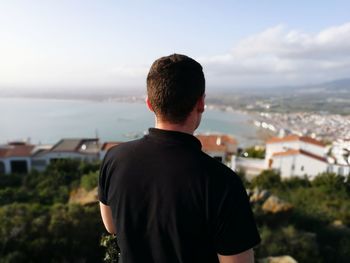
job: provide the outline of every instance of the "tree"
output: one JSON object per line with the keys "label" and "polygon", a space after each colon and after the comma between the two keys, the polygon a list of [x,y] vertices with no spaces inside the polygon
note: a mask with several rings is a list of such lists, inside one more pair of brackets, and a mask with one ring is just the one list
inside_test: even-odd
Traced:
{"label": "tree", "polygon": [[252,147],[246,148],[243,152],[242,156],[245,157],[253,158],[264,159],[265,157],[265,148],[260,147],[256,146],[254,146]]}
{"label": "tree", "polygon": [[274,188],[281,186],[281,180],[280,175],[277,171],[273,170],[265,170],[261,172],[261,174],[256,177],[252,179],[251,183],[252,187],[257,187],[265,189],[269,189]]}
{"label": "tree", "polygon": [[99,174],[98,172],[91,172],[82,176],[80,186],[89,191],[97,187]]}

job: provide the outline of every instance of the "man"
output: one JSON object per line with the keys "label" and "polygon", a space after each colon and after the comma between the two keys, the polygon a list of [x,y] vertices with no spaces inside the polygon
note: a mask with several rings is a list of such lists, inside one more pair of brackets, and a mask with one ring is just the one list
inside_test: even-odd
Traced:
{"label": "man", "polygon": [[138,263],[151,262],[170,263],[174,262],[189,263],[217,262],[226,263],[254,262],[253,247],[259,243],[260,239],[245,190],[238,176],[226,166],[202,152],[200,141],[192,135],[200,123],[205,107],[205,80],[201,65],[187,56],[175,54],[155,60],[147,77],[147,89],[148,97],[146,101],[148,108],[155,113],[156,121],[155,128],[149,128],[149,134],[140,139],[115,146],[108,151],[101,166],[99,182],[99,196],[102,219],[108,231],[117,235],[118,244],[121,250],[121,262],[126,263]]}

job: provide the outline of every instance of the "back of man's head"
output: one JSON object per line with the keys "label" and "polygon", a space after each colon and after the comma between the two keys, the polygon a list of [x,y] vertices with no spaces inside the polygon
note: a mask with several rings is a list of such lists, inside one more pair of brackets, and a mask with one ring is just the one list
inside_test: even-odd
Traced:
{"label": "back of man's head", "polygon": [[205,89],[205,80],[201,65],[191,58],[184,55],[176,54],[160,58],[153,63],[147,77],[147,88],[148,98],[153,110],[158,118],[171,123],[183,123],[194,108],[199,99],[204,95]]}

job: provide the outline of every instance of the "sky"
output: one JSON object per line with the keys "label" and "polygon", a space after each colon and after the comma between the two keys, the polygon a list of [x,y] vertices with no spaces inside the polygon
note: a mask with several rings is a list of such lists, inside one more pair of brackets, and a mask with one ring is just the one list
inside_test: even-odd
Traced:
{"label": "sky", "polygon": [[278,86],[285,86],[318,83],[350,76],[350,1],[278,0],[182,1],[178,0],[164,1],[73,0],[0,0],[0,89],[21,87],[30,89],[66,87],[84,88],[91,87],[108,87],[118,89],[133,87],[144,87],[148,70],[153,61],[159,57],[175,53],[185,54],[195,59],[203,65],[207,86],[213,87]]}

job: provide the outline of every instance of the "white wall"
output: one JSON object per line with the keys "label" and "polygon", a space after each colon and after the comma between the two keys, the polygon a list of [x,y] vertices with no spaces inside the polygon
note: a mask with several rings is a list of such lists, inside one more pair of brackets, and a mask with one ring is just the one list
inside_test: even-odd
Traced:
{"label": "white wall", "polygon": [[8,158],[5,158],[0,160],[4,163],[5,169],[5,174],[10,174],[11,172],[10,162],[9,162]]}
{"label": "white wall", "polygon": [[[303,155],[297,155],[296,162],[296,164],[294,172],[295,175],[302,176],[306,174],[308,175],[310,179],[312,179],[319,174],[322,173],[326,172],[328,167],[328,163]],[[302,172],[302,167],[304,167],[304,169]]]}
{"label": "white wall", "polygon": [[300,145],[299,141],[293,141],[289,142],[271,143],[266,144],[266,160],[268,164],[268,160],[272,157],[273,153],[279,152],[283,152],[289,149],[293,149],[297,150],[300,149]]}
{"label": "white wall", "polygon": [[350,166],[346,166],[334,164],[330,164],[328,170],[328,172],[333,173],[334,173],[347,177],[350,175]]}
{"label": "white wall", "polygon": [[326,156],[326,148],[324,147],[313,144],[308,143],[301,141],[300,144],[300,149],[301,149],[310,153],[312,153],[319,156],[324,157]]}
{"label": "white wall", "polygon": [[[328,163],[324,162],[308,156],[301,154],[295,154],[297,155],[285,156],[277,156],[273,157],[273,161],[272,168],[280,170],[282,178],[287,178],[293,176],[297,176],[302,177],[307,174],[309,178],[312,179],[320,173],[327,172]],[[293,168],[294,165],[294,170]]]}
{"label": "white wall", "polygon": [[295,155],[290,155],[292,156],[275,156],[271,159],[273,160],[271,168],[276,169],[280,171],[281,178],[288,178],[292,176],[292,166],[295,162]]}
{"label": "white wall", "polygon": [[26,161],[27,165],[28,172],[30,172],[32,168],[31,163],[31,158],[29,157],[11,157],[3,159],[3,161],[5,165],[5,174],[8,174],[12,173],[11,168],[11,161]]}
{"label": "white wall", "polygon": [[49,152],[40,157],[42,158],[40,159],[46,159],[49,164],[51,158],[52,159],[76,159],[89,161],[98,160],[99,158],[99,154],[82,154],[74,152]]}
{"label": "white wall", "polygon": [[[32,161],[32,165],[32,169],[34,169],[40,172],[44,171],[49,163],[48,159],[46,158],[41,157],[37,158],[33,157],[31,161]],[[42,161],[45,163],[42,165],[38,165],[34,163],[33,162],[34,161]]]}
{"label": "white wall", "polygon": [[267,167],[264,159],[250,158],[236,157],[238,158],[232,158],[235,159],[235,168],[232,167],[232,169],[238,169],[236,170],[243,169],[245,172],[246,178],[249,180],[253,179],[256,176],[260,174],[263,170],[267,169]]}

